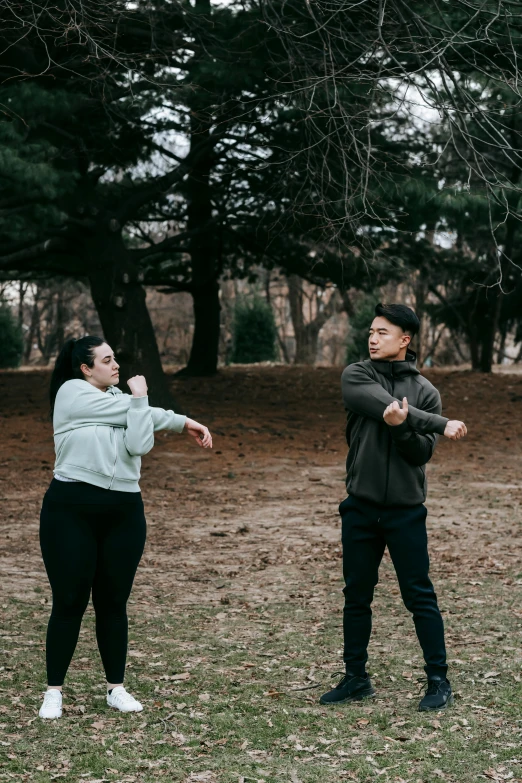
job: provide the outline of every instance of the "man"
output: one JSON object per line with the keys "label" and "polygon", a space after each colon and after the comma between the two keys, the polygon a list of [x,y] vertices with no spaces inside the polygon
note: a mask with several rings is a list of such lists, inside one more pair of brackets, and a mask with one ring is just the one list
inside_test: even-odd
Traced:
{"label": "man", "polygon": [[407,306],[378,304],[369,334],[370,359],[347,366],[342,375],[342,394],[348,415],[347,436],[349,451],[347,462],[347,497],[341,504],[344,588],[345,602],[343,619],[345,676],[337,686],[321,697],[322,704],[337,704],[374,696],[374,691],[365,668],[371,629],[371,605],[380,563],[387,545],[397,575],[404,603],[413,616],[416,631],[424,656],[429,688],[418,706],[420,711],[445,709],[453,699],[447,671],[443,624],[429,572],[426,525],[426,485],[425,466],[433,454],[438,433],[456,441],[467,433],[464,423],[442,417],[440,396],[437,390],[416,368],[416,354],[409,347],[420,326],[417,315]]}

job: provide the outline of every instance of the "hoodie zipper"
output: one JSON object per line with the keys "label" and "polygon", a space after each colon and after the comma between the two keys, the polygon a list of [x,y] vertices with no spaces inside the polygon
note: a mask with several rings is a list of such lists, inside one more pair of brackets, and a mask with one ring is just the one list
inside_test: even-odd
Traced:
{"label": "hoodie zipper", "polygon": [[115,475],[115,471],[117,460],[117,446],[115,434],[115,428],[111,428],[111,436],[113,440],[114,444],[114,461],[112,474],[111,481],[109,488],[110,489],[112,489],[114,479]]}
{"label": "hoodie zipper", "polygon": [[[391,436],[389,432],[389,428],[387,428],[388,442],[387,453],[386,474],[385,493],[384,498],[383,505],[386,505],[387,501],[388,494],[389,478],[390,467],[391,451]],[[391,393],[394,397],[394,384],[393,367],[391,367],[392,373],[392,389]]]}

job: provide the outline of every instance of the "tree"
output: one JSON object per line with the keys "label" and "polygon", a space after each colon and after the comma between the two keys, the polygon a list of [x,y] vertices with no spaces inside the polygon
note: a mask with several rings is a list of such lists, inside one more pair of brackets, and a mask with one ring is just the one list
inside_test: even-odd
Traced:
{"label": "tree", "polygon": [[368,349],[369,327],[375,316],[375,307],[379,300],[377,293],[366,293],[356,297],[355,301],[352,304],[352,316],[350,319],[346,359],[347,364],[361,361],[368,358]]}
{"label": "tree", "polygon": [[[482,101],[476,84],[485,85],[492,94],[509,93],[514,104],[519,100],[519,62],[522,39],[522,16],[509,0],[502,0],[494,4],[477,0],[457,0],[449,5],[423,1],[409,6],[400,0],[365,0],[321,0],[303,5],[299,0],[264,0],[263,7],[267,24],[277,31],[288,56],[287,83],[295,87],[296,107],[308,135],[308,143],[294,150],[293,166],[299,158],[309,180],[298,205],[307,212],[314,194],[313,205],[324,214],[325,227],[338,226],[376,215],[379,205],[372,198],[372,180],[383,184],[390,181],[386,170],[378,165],[380,149],[372,132],[376,114],[385,103],[406,120],[412,129],[419,126],[418,117],[429,112],[441,122],[447,135],[446,144],[487,191],[493,203],[514,189],[511,178],[505,176],[507,166],[521,162],[520,153],[507,143],[504,116],[497,104]],[[498,167],[492,157],[503,159],[505,166]],[[347,107],[343,96],[353,96]],[[339,161],[333,169],[327,161]],[[335,183],[337,193],[332,193],[331,183]]]}
{"label": "tree", "polygon": [[[43,13],[34,27],[31,1],[21,9],[24,34],[8,23],[9,45],[0,59],[0,75],[24,74],[24,81],[5,81],[1,98],[9,109],[11,138],[7,143],[29,180],[32,156],[54,171],[54,191],[44,193],[44,169],[32,204],[5,233],[0,270],[15,278],[56,273],[88,279],[106,337],[118,352],[126,371],[135,373],[138,361],[163,405],[169,396],[145,303],[143,284],[161,285],[193,294],[196,329],[188,369],[193,375],[215,372],[219,329],[219,279],[222,274],[248,275],[253,265],[276,266],[323,286],[330,280],[342,291],[349,287],[373,288],[385,279],[405,273],[400,253],[387,252],[386,243],[396,247],[392,234],[404,230],[409,179],[419,191],[436,192],[443,179],[425,175],[443,158],[453,186],[464,183],[463,171],[482,183],[489,203],[502,204],[508,192],[518,193],[518,185],[506,166],[518,162],[492,103],[476,96],[481,77],[490,79],[489,94],[498,88],[514,96],[515,59],[503,42],[519,43],[520,21],[502,8],[492,19],[489,7],[460,2],[444,13],[426,2],[412,10],[393,0],[383,8],[376,0],[307,4],[281,0],[213,5],[209,1],[125,4],[111,0],[91,17],[78,15],[79,37],[70,39],[71,4],[63,3],[59,15]],[[430,140],[430,161],[415,159],[414,151],[419,124],[407,110],[422,91],[422,101],[443,113],[445,138],[441,146]],[[5,193],[7,209],[19,209],[11,183]],[[2,11],[8,14],[15,4],[9,0]]]}
{"label": "tree", "polygon": [[[334,313],[342,308],[334,290],[327,291],[319,286],[315,286],[312,294],[308,296],[303,287],[302,278],[295,274],[287,276],[288,284],[288,293],[292,322],[296,344],[295,364],[314,364],[316,360],[319,334],[322,328]],[[308,312],[308,317],[304,316],[306,308]]]}
{"label": "tree", "polygon": [[[131,52],[139,68],[137,80],[130,74],[124,57],[106,57],[102,69],[94,57],[81,59],[78,46],[28,36],[20,53],[15,40],[2,65],[6,74],[17,59],[34,64],[29,88],[48,109],[44,121],[31,113],[32,101],[24,103],[19,87],[6,87],[13,125],[26,127],[35,144],[51,148],[55,169],[68,175],[69,190],[43,194],[45,208],[55,207],[56,219],[49,233],[44,228],[28,241],[14,242],[0,260],[4,274],[58,273],[88,278],[104,332],[129,373],[139,364],[151,379],[153,392],[169,397],[144,300],[143,282],[169,285],[175,290],[189,291],[194,297],[196,327],[188,371],[195,375],[216,371],[219,328],[219,278],[225,262],[223,250],[227,219],[242,199],[230,197],[230,190],[241,188],[241,173],[257,155],[258,138],[251,143],[247,135],[262,122],[264,101],[275,91],[265,64],[266,38],[257,6],[211,8],[209,0],[196,0],[195,6],[140,3],[121,16],[121,30],[117,29],[116,51]],[[188,152],[179,152],[171,143],[174,134],[188,141]],[[44,66],[50,51],[52,63],[46,73]]]}
{"label": "tree", "polygon": [[14,368],[19,366],[23,355],[23,338],[20,326],[15,319],[10,309],[4,302],[0,302],[0,368]]}
{"label": "tree", "polygon": [[[39,17],[39,29],[31,25],[31,7],[20,10],[28,25],[23,38],[11,27],[12,45],[5,48],[0,63],[0,74],[5,77],[24,71],[24,81],[6,80],[1,89],[11,136],[11,149],[18,153],[7,157],[8,180],[3,195],[8,209],[18,208],[17,178],[20,170],[27,180],[34,167],[31,155],[41,158],[38,174],[39,189],[31,189],[30,207],[22,215],[31,228],[26,234],[23,221],[15,225],[0,262],[4,275],[60,274],[88,279],[106,339],[117,352],[124,376],[134,374],[139,367],[149,378],[153,399],[162,404],[170,403],[170,393],[163,373],[145,300],[140,270],[125,230],[130,218],[158,192],[165,191],[182,176],[183,168],[145,180],[137,174],[137,167],[148,159],[147,136],[141,118],[149,107],[154,85],[143,72],[141,80],[136,81],[123,61],[110,55],[101,66],[97,52],[85,54],[83,36],[71,42],[66,34],[57,40],[45,26],[46,13]],[[120,20],[121,26],[111,30],[117,33],[119,50],[139,52],[142,62],[168,40],[173,51],[180,12],[176,9],[169,15],[170,33],[162,25],[166,15],[156,15],[154,28],[145,10],[140,7]],[[134,99],[137,94],[146,96],[139,107]],[[5,219],[1,231],[9,234]]]}

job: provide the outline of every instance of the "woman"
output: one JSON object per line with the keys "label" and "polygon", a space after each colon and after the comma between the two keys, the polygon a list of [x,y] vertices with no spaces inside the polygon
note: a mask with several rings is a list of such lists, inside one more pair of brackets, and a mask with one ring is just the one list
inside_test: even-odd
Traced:
{"label": "woman", "polygon": [[132,395],[123,394],[117,387],[119,366],[109,345],[96,336],[66,342],[57,359],[50,385],[50,396],[56,455],[54,478],[44,497],[41,513],[40,538],[42,554],[53,594],[52,610],[48,626],[46,652],[48,687],[39,715],[43,718],[60,718],[62,713],[62,686],[77,643],[82,618],[91,594],[96,618],[96,636],[107,680],[107,704],[123,712],[142,711],[142,706],[123,686],[127,647],[127,625],[126,604],[145,543],[146,523],[139,485],[141,457],[153,448],[155,430],[169,429],[179,433],[186,430],[202,448],[212,447],[212,437],[206,427],[184,416],[148,405],[146,378],[137,375],[127,382]]}

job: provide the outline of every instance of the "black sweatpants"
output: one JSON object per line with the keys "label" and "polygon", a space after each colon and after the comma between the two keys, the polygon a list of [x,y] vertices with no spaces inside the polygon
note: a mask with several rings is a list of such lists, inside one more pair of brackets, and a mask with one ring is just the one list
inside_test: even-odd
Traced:
{"label": "black sweatpants", "polygon": [[128,627],[126,605],[143,551],[146,537],[146,524],[141,493],[131,493],[102,489],[86,483],[67,483],[53,479],[43,501],[40,519],[40,539],[41,549],[52,591],[53,603],[47,634],[46,653],[48,685],[62,685],[77,643],[81,622],[91,594],[96,618],[96,633],[99,650],[108,683],[123,683],[126,662]]}
{"label": "black sweatpants", "polygon": [[387,545],[394,566],[405,606],[412,613],[416,631],[425,659],[425,670],[428,676],[438,675],[445,678],[447,670],[443,622],[437,603],[437,598],[429,576],[426,522],[427,510],[423,504],[405,507],[387,507],[376,505],[350,495],[341,504],[339,508],[342,519],[343,566],[345,603],[343,619],[344,641],[344,658],[346,669],[356,675],[364,675],[372,623],[371,605],[378,578],[378,569]]}

